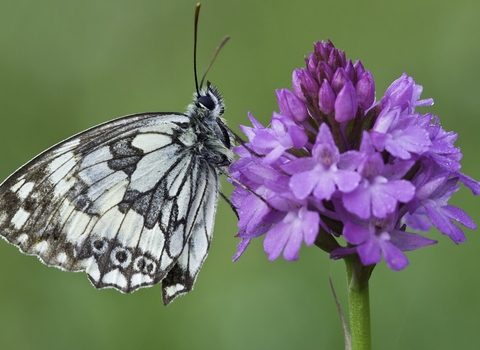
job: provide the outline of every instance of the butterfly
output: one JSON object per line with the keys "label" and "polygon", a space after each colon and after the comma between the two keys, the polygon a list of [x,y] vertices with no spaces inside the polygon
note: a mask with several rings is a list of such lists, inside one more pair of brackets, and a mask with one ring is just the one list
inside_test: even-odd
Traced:
{"label": "butterfly", "polygon": [[[94,127],[69,138],[48,149],[21,167],[0,185],[0,236],[24,253],[36,256],[45,264],[69,271],[86,271],[89,279],[96,288],[113,288],[126,294],[162,282],[162,297],[165,305],[191,290],[208,252],[212,236],[219,191],[219,176],[226,173],[233,159],[232,148],[233,141],[222,117],[225,109],[223,97],[208,81],[205,88],[198,88],[195,68],[196,92],[185,113],[144,113],[125,116]],[[200,3],[195,13],[195,36],[194,61],[196,61],[196,35]]]}

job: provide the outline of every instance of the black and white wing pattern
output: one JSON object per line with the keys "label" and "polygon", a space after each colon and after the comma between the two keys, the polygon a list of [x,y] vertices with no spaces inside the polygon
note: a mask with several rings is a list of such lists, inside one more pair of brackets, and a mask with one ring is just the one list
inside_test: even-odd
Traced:
{"label": "black and white wing pattern", "polygon": [[58,144],[39,155],[18,170],[0,185],[0,235],[27,255],[36,255],[45,264],[70,271],[86,271],[91,282],[97,288],[112,288],[127,293],[162,282],[162,296],[165,304],[192,289],[199,270],[206,257],[211,241],[219,190],[218,179],[220,172],[226,172],[232,160],[231,141],[221,118],[224,110],[222,98],[215,88],[209,86],[198,95],[185,113],[149,113],[126,116],[89,129]]}

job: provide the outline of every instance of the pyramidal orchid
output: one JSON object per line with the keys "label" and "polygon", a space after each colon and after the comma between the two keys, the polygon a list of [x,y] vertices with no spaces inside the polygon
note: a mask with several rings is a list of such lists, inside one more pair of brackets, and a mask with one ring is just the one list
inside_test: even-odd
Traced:
{"label": "pyramidal orchid", "polygon": [[[354,291],[365,293],[368,301],[368,280],[374,266],[384,260],[389,268],[400,271],[409,265],[405,252],[436,244],[435,240],[418,232],[426,232],[433,226],[457,244],[465,241],[465,235],[461,227],[475,229],[476,225],[462,209],[449,205],[448,201],[461,182],[477,196],[480,192],[480,184],[460,171],[461,151],[454,144],[457,134],[443,130],[437,116],[419,111],[419,107],[427,107],[433,105],[433,99],[421,99],[422,87],[405,74],[394,81],[379,100],[375,101],[375,86],[372,74],[364,68],[360,61],[347,60],[344,52],[337,49],[330,41],[314,43],[314,51],[305,58],[306,66],[293,72],[292,90],[284,89],[276,91],[279,111],[273,113],[269,126],[264,126],[250,114],[251,126],[241,126],[249,141],[235,149],[240,158],[231,166],[231,180],[235,187],[231,199],[239,214],[239,230],[237,237],[241,239],[234,261],[240,257],[253,239],[263,236],[264,249],[271,261],[282,255],[287,260],[297,260],[301,247],[315,245],[329,253],[332,259],[346,259],[349,278],[358,282],[349,286]],[[359,315],[351,315],[351,323]],[[355,326],[351,324],[353,339]],[[365,333],[357,336],[365,340]]]}

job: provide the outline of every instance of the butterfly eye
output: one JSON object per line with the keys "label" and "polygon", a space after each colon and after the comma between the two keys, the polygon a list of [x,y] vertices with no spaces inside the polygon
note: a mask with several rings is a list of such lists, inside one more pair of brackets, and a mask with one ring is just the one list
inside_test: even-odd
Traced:
{"label": "butterfly eye", "polygon": [[211,97],[209,96],[200,96],[197,100],[197,104],[199,104],[211,111],[212,110],[215,108],[215,103]]}

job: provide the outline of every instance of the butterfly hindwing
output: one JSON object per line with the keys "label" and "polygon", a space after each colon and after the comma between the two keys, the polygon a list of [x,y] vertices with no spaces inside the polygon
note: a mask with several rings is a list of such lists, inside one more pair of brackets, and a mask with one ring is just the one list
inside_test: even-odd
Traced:
{"label": "butterfly hindwing", "polygon": [[24,253],[37,256],[46,264],[70,271],[86,271],[93,285],[98,288],[112,287],[126,293],[163,281],[163,296],[166,304],[178,295],[185,293],[191,289],[209,248],[218,196],[218,174],[216,168],[205,159],[196,155],[197,135],[187,115],[171,113],[130,115],[95,127],[62,142],[41,154],[19,169],[0,186],[0,233],[6,240],[15,245]]}
{"label": "butterfly hindwing", "polygon": [[184,249],[177,262],[172,268],[162,282],[162,295],[164,302],[169,302],[179,295],[185,294],[192,289],[197,275],[207,255],[213,231],[213,227],[217,203],[218,191],[218,176],[215,176],[216,170],[203,164],[200,165],[206,169],[198,169],[202,172],[208,173],[208,176],[198,178],[198,184],[192,184],[194,192],[196,192],[197,196],[192,204],[198,209],[195,214],[188,217],[187,227],[190,227],[190,237]]}

